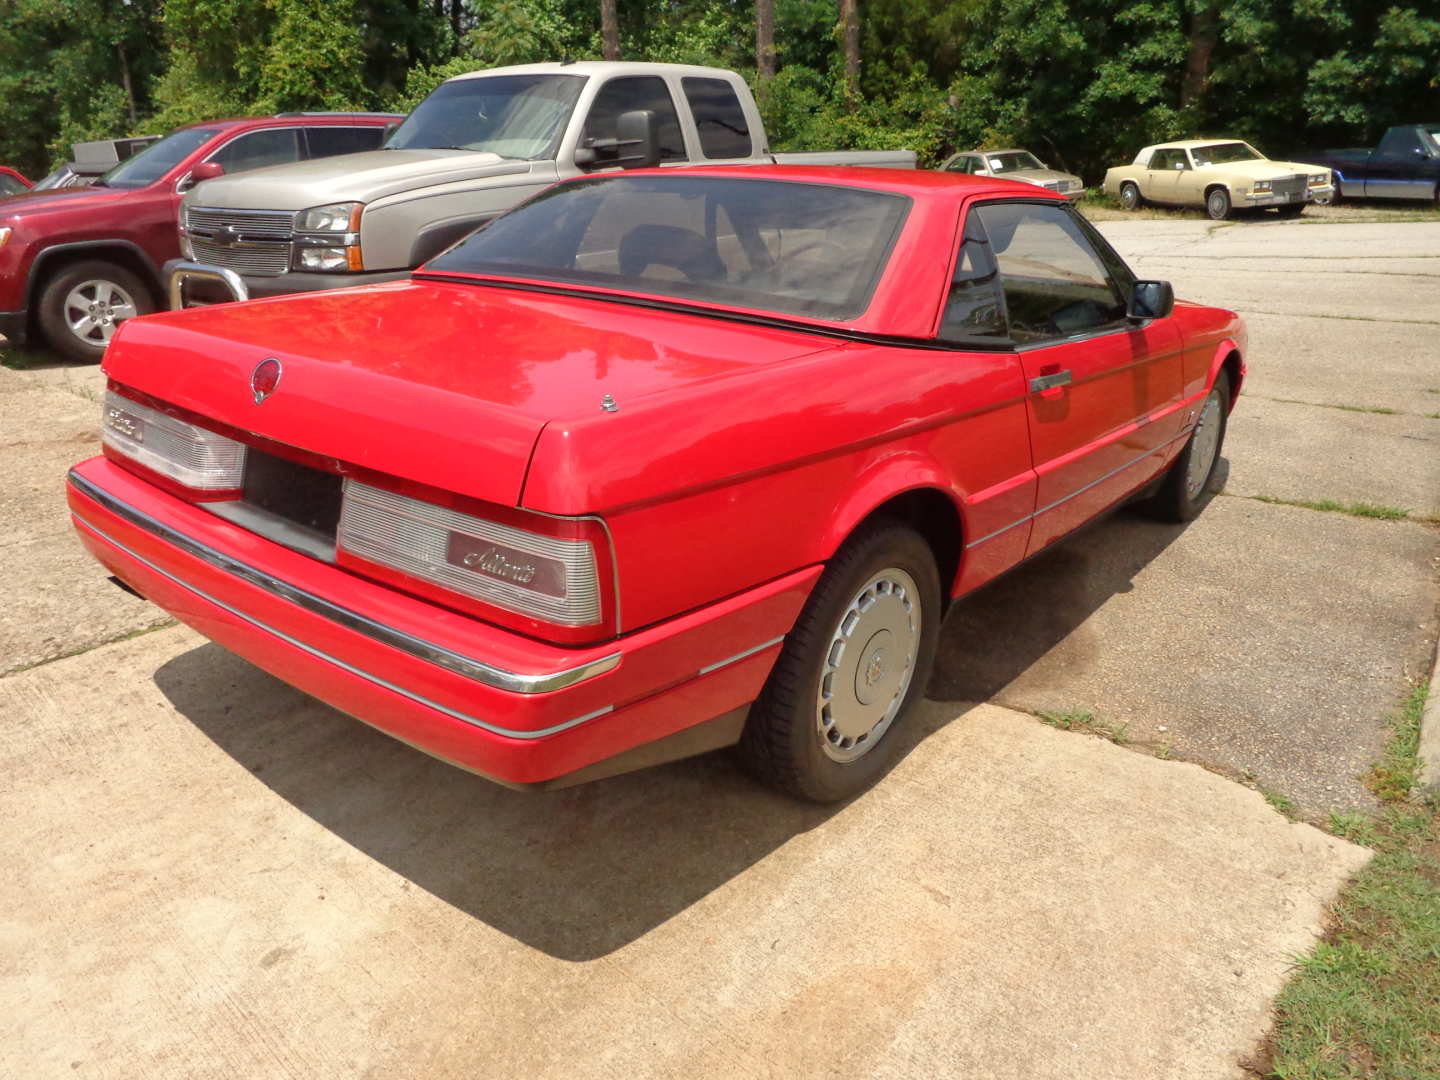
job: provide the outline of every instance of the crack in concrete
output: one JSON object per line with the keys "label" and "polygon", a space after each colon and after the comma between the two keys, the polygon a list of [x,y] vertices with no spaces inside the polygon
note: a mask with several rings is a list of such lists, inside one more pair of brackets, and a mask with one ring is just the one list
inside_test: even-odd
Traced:
{"label": "crack in concrete", "polygon": [[95,643],[68,650],[59,654],[23,664],[0,672],[0,679],[6,678],[36,669],[63,660],[86,654],[105,647],[134,639],[157,631],[166,629],[179,625],[177,620],[170,617],[154,625],[129,631]]}

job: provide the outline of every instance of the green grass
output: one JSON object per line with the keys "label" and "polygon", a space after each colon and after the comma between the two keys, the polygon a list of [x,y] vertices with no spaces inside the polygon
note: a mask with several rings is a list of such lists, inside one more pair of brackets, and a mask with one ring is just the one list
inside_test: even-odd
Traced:
{"label": "green grass", "polygon": [[0,350],[0,366],[19,371],[27,370],[45,364],[53,362],[53,357],[41,352],[11,348]]}
{"label": "green grass", "polygon": [[1410,518],[1411,511],[1403,508],[1361,501],[1348,502],[1332,499],[1305,500],[1289,499],[1266,495],[1252,496],[1257,501],[1279,505],[1295,506],[1323,512],[1339,513],[1354,516],[1390,521]]}
{"label": "green grass", "polygon": [[1061,730],[1072,730],[1095,735],[1109,740],[1121,746],[1129,744],[1128,724],[1116,726],[1097,719],[1091,711],[1078,709],[1056,711],[1038,710],[1035,714],[1043,723]]}
{"label": "green grass", "polygon": [[1350,412],[1386,415],[1398,415],[1400,411],[1389,407],[1373,407],[1342,404],[1323,403],[1284,398],[1272,398],[1276,403],[1299,404],[1314,407],[1327,408]]}
{"label": "green grass", "polygon": [[1261,1072],[1275,1080],[1420,1080],[1440,1076],[1440,801],[1413,802],[1419,771],[1416,747],[1427,687],[1416,687],[1395,712],[1385,753],[1368,780],[1385,807],[1381,815],[1331,812],[1329,829],[1340,837],[1375,848],[1377,854],[1332,907],[1333,925],[1325,940],[1296,963],[1297,972],[1276,1001],[1276,1023],[1268,1049],[1268,1067]]}
{"label": "green grass", "polygon": [[1265,799],[1275,810],[1291,820],[1296,820],[1298,816],[1298,808],[1296,803],[1284,794],[1259,787],[1260,792]]}

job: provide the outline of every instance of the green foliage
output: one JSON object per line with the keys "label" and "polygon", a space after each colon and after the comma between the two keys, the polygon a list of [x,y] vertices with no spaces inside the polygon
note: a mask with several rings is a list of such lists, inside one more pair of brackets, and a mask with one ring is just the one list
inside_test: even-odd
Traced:
{"label": "green foliage", "polygon": [[[1183,135],[1214,134],[1248,137],[1273,154],[1375,139],[1389,123],[1431,117],[1440,87],[1440,13],[1410,0],[1055,0],[865,0],[861,5],[861,75],[857,94],[844,91],[836,0],[774,0],[778,76],[757,91],[774,149],[785,150],[912,147],[931,166],[955,150],[1002,143],[1023,146],[1093,182],[1145,143]],[[170,130],[179,124],[226,115],[305,108],[410,107],[449,74],[499,65],[599,55],[599,4],[583,0],[0,0],[0,94],[6,121],[0,128],[0,160],[41,173],[78,139]],[[732,0],[617,0],[625,56],[754,70],[754,6]],[[1191,60],[1203,76],[1185,107],[1180,100]]]}

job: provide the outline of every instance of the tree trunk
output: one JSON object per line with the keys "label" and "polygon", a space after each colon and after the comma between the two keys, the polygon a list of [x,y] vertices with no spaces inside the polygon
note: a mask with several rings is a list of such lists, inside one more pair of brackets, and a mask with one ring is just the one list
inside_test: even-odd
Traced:
{"label": "tree trunk", "polygon": [[463,0],[451,0],[450,17],[450,23],[457,53],[460,51],[461,35],[461,19],[463,7]]}
{"label": "tree trunk", "polygon": [[775,71],[774,26],[774,0],[756,0],[756,59],[759,76],[762,81],[773,78]]}
{"label": "tree trunk", "polygon": [[130,125],[132,132],[138,122],[137,110],[130,68],[127,55],[123,43],[116,44],[122,83],[126,98]]}
{"label": "tree trunk", "polygon": [[619,61],[621,57],[617,9],[616,0],[600,0],[603,58],[608,61]]}
{"label": "tree trunk", "polygon": [[840,13],[847,92],[853,95],[857,92],[860,66],[858,0],[840,0]]}
{"label": "tree trunk", "polygon": [[1197,104],[1203,96],[1207,85],[1211,57],[1218,42],[1220,26],[1220,10],[1218,4],[1210,4],[1200,9],[1187,13],[1186,28],[1188,43],[1186,66],[1182,81],[1179,104],[1182,109]]}

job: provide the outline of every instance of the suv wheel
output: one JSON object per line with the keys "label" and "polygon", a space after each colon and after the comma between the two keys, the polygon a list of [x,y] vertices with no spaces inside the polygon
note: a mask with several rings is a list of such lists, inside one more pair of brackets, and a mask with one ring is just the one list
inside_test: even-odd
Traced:
{"label": "suv wheel", "polygon": [[109,262],[87,261],[64,267],[44,284],[39,297],[38,321],[48,344],[68,359],[99,363],[118,324],[131,316],[153,312],[157,308],[146,284],[130,270]]}

